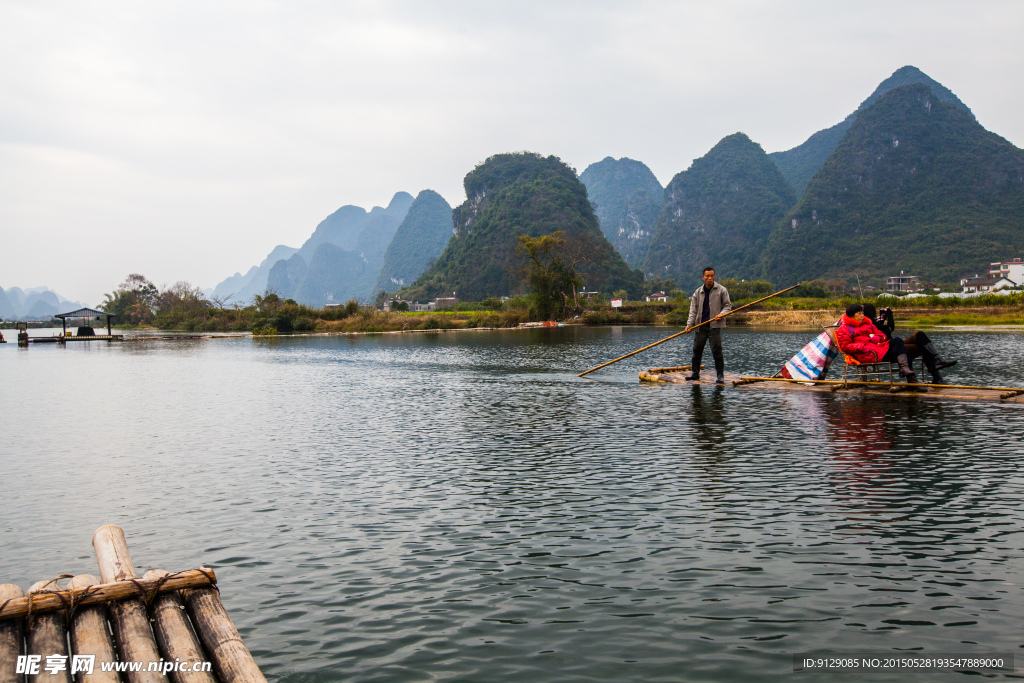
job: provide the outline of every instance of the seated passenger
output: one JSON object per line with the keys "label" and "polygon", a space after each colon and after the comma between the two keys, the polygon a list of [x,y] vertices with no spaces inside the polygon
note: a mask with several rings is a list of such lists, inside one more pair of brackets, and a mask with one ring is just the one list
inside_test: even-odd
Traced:
{"label": "seated passenger", "polygon": [[[916,331],[907,337],[903,338],[903,342],[907,350],[909,362],[922,356],[932,378],[932,384],[943,384],[943,379],[938,371],[957,364],[957,360],[946,360],[941,356],[928,336],[922,331]],[[874,321],[875,326],[890,339],[896,326],[891,308],[883,308],[880,315],[876,315],[875,305],[870,303],[864,303],[863,310],[865,317]]]}
{"label": "seated passenger", "polygon": [[889,338],[876,327],[873,321],[865,317],[863,305],[851,304],[846,310],[836,331],[836,335],[840,350],[860,363],[896,362],[899,367],[899,374],[905,378],[908,383],[917,383],[917,378],[910,366],[906,348],[901,338]]}

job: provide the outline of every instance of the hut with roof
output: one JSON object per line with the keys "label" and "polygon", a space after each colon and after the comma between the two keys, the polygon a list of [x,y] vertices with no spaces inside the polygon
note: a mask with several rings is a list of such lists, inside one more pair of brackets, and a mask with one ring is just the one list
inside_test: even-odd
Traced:
{"label": "hut with roof", "polygon": [[[82,308],[71,312],[58,314],[54,317],[62,320],[63,332],[61,339],[105,339],[109,340],[122,339],[124,335],[112,335],[111,320],[114,314],[90,308]],[[87,323],[92,320],[106,317],[107,335],[96,335],[92,326]],[[81,319],[87,324],[79,326],[74,337],[68,335],[68,319],[72,320]]]}

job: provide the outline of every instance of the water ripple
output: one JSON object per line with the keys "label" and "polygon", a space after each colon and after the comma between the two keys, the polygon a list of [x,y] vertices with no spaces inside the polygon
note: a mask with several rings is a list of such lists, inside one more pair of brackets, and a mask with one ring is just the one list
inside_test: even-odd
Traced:
{"label": "water ripple", "polygon": [[[65,572],[96,571],[88,539],[105,522],[125,527],[138,568],[216,567],[227,607],[268,677],[278,681],[549,680],[760,680],[790,674],[792,653],[814,651],[1010,652],[1019,649],[1024,532],[1019,461],[1024,412],[1017,406],[699,387],[639,385],[638,368],[687,362],[686,345],[665,345],[582,380],[574,372],[661,337],[661,329],[567,329],[528,332],[177,342],[0,350],[5,380],[0,386],[7,442],[0,464],[6,496],[0,527],[0,580],[27,584]],[[1009,383],[1022,365],[1019,336],[936,333],[941,350],[964,361],[949,376],[962,383]],[[730,332],[725,336],[729,367],[771,374],[808,334]],[[91,390],[87,401],[65,381]]]}

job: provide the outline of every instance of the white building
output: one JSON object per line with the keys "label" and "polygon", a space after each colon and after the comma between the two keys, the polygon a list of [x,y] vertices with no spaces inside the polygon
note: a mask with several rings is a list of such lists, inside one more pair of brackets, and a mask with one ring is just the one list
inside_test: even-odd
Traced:
{"label": "white building", "polygon": [[888,291],[893,292],[917,292],[920,288],[920,280],[919,276],[905,275],[902,270],[899,276],[888,277],[886,283]]}
{"label": "white building", "polygon": [[1009,279],[1017,285],[1024,284],[1024,261],[1020,258],[1015,258],[1013,261],[992,263],[990,265],[989,277],[1003,277]]}
{"label": "white building", "polygon": [[1014,282],[1005,277],[989,277],[983,278],[976,275],[975,277],[961,279],[961,284],[963,288],[963,293],[993,292],[1000,289],[1010,288],[1015,286]]}
{"label": "white building", "polygon": [[654,301],[657,302],[667,302],[669,298],[664,291],[660,291],[655,293],[645,296],[645,301],[650,302]]}

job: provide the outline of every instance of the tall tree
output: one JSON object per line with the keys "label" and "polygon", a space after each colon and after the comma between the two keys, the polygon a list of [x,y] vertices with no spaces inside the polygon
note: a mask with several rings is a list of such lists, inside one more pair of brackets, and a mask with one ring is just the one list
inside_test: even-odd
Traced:
{"label": "tall tree", "polygon": [[151,324],[154,319],[154,309],[159,292],[156,286],[141,274],[135,273],[128,275],[124,281],[111,293],[106,294],[101,309],[114,315],[112,321],[116,324],[125,324],[142,325]]}
{"label": "tall tree", "polygon": [[519,273],[530,289],[533,302],[533,316],[545,320],[563,316],[578,308],[578,291],[584,282],[576,267],[587,260],[585,249],[579,240],[567,239],[564,231],[559,230],[551,234],[538,237],[523,235],[518,236],[517,255],[524,262]]}

